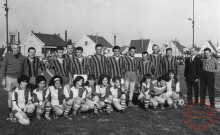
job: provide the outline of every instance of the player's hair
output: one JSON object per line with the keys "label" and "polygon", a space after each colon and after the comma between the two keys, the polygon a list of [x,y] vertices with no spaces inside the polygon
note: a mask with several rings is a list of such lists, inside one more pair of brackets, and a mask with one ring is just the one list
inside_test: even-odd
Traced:
{"label": "player's hair", "polygon": [[42,81],[45,81],[45,84],[47,82],[45,77],[41,75],[37,76],[35,80],[36,80],[36,84],[38,84]]}
{"label": "player's hair", "polygon": [[131,51],[131,49],[137,50],[136,49],[133,45],[132,47],[129,47],[129,51]]}
{"label": "player's hair", "polygon": [[104,74],[100,75],[100,76],[98,80],[98,84],[101,85],[104,78],[107,78],[108,81],[107,84],[110,84],[110,77],[108,75]]}
{"label": "player's hair", "polygon": [[63,82],[63,80],[61,76],[57,75],[56,75],[54,76],[50,79],[49,86],[55,86],[55,82],[59,80],[62,86]]}
{"label": "player's hair", "polygon": [[172,48],[168,48],[167,47],[166,52],[171,51],[172,51]]}
{"label": "player's hair", "polygon": [[57,46],[56,51],[57,53],[58,51],[59,50],[64,50],[64,48],[60,46]]}
{"label": "player's hair", "polygon": [[121,82],[121,78],[118,76],[114,76],[112,79],[113,83],[114,82],[118,81]]}
{"label": "player's hair", "polygon": [[102,47],[103,49],[103,45],[101,44],[96,44],[95,49],[99,48],[97,47]]}
{"label": "player's hair", "polygon": [[[173,74],[174,74],[174,82],[177,83],[179,81],[174,71],[175,70],[169,70],[168,73],[168,75]],[[171,79],[169,76],[169,81]]]}
{"label": "player's hair", "polygon": [[204,49],[204,52],[207,51],[211,52],[211,49],[207,47],[207,48]]}
{"label": "player's hair", "polygon": [[[82,86],[89,86],[89,84],[88,80],[94,80],[95,81],[96,80],[95,75],[91,74],[88,76],[86,83]],[[94,83],[94,86],[96,86],[96,83]]]}
{"label": "player's hair", "polygon": [[112,49],[113,53],[115,51],[113,50],[119,49],[120,51],[120,47],[118,46],[114,46]]}
{"label": "player's hair", "polygon": [[159,82],[163,80],[167,82],[168,80],[169,82],[169,78],[168,77],[164,75],[165,76],[160,76],[157,80],[158,82],[159,80]]}
{"label": "player's hair", "polygon": [[22,82],[26,82],[29,83],[29,77],[25,75],[20,75],[22,76],[18,77],[17,81],[20,86],[21,81]]}
{"label": "player's hair", "polygon": [[81,80],[83,80],[83,81],[82,85],[84,82],[84,78],[81,76],[77,76],[73,81],[73,86],[76,87],[76,83]]}
{"label": "player's hair", "polygon": [[145,80],[147,79],[151,79],[152,77],[152,75],[148,73],[144,75],[140,82],[141,82],[141,84],[147,81]]}
{"label": "player's hair", "polygon": [[156,47],[160,47],[156,44],[155,43],[152,47],[152,48],[156,46]]}
{"label": "player's hair", "polygon": [[29,47],[28,49],[28,53],[30,50],[35,50],[35,51],[37,50],[33,47]]}
{"label": "player's hair", "polygon": [[147,54],[147,55],[150,54],[146,51],[144,51],[143,50],[142,55]]}
{"label": "player's hair", "polygon": [[83,48],[82,47],[78,47],[74,50],[79,51],[81,50],[83,53]]}
{"label": "player's hair", "polygon": [[66,45],[66,49],[69,45],[74,46],[72,43],[67,43]]}

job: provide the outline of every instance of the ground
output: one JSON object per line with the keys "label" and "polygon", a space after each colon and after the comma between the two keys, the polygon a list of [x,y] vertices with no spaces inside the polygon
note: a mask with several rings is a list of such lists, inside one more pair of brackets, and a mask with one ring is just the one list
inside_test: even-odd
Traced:
{"label": "ground", "polygon": [[[35,118],[31,120],[31,124],[27,126],[24,126],[18,123],[13,123],[9,121],[5,121],[8,115],[7,100],[7,93],[1,89],[0,92],[0,105],[1,109],[0,114],[0,135],[15,134],[22,134],[26,135],[31,134],[33,135],[36,134],[91,134],[97,135],[98,134],[109,134],[113,135],[124,134],[137,134],[141,135],[148,134],[154,135],[155,134],[173,134],[178,135],[182,134],[187,135],[187,134],[191,135],[197,134],[201,135],[206,134],[219,134],[220,130],[220,114],[218,111],[216,114],[216,118],[213,126],[207,130],[202,132],[197,132],[192,130],[188,128],[184,122],[183,116],[183,112],[184,106],[180,107],[176,109],[166,107],[165,110],[157,109],[150,109],[146,112],[141,108],[130,108],[123,114],[118,112],[114,112],[109,115],[104,114],[104,113],[97,116],[91,113],[84,114],[79,118],[69,121],[63,118],[60,118],[51,122],[44,120],[39,121]],[[184,96],[186,93],[186,87],[185,83],[183,79],[183,66],[181,66],[181,74],[180,78],[181,86],[181,90]],[[216,77],[216,97],[220,97],[220,85],[218,84],[220,79],[220,73]],[[201,119],[195,121],[198,123],[202,123]],[[198,107],[194,109],[200,109]]]}

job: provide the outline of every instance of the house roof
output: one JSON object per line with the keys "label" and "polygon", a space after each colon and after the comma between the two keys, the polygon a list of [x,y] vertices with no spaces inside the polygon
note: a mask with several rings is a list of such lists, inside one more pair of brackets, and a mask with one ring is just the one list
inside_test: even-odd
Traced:
{"label": "house roof", "polygon": [[180,52],[183,53],[184,52],[184,48],[187,48],[185,47],[178,42],[180,41],[172,41]]}
{"label": "house roof", "polygon": [[[142,53],[143,51],[147,51],[149,45],[150,39],[142,39],[144,40],[138,39],[140,40],[131,40],[130,45],[130,47],[135,47],[136,49],[136,51],[134,52],[138,53]],[[143,40],[143,44],[142,46],[142,42]]]}
{"label": "house roof", "polygon": [[62,47],[66,46],[66,42],[58,35],[54,34],[47,34],[37,33],[33,33],[36,37],[42,41],[46,46],[64,46]]}
{"label": "house roof", "polygon": [[120,54],[121,54],[129,47],[127,46],[122,46],[120,49]]}
{"label": "house roof", "polygon": [[96,38],[97,40],[97,44],[101,44],[104,46],[102,47],[111,48],[114,47],[103,37],[99,36],[87,35],[92,41],[96,43]]}
{"label": "house roof", "polygon": [[217,52],[217,50],[212,43],[211,40],[208,40],[208,42],[215,52]]}

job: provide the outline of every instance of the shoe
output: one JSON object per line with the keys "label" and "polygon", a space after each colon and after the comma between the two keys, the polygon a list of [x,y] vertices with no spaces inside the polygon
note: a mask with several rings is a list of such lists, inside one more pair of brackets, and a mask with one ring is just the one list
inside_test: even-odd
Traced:
{"label": "shoe", "polygon": [[65,116],[67,120],[72,120],[72,118],[67,115],[64,115],[64,118]]}
{"label": "shoe", "polygon": [[110,115],[110,111],[106,111],[106,114],[109,115]]}
{"label": "shoe", "polygon": [[58,116],[55,112],[53,116],[55,118],[53,119],[58,119]]}
{"label": "shoe", "polygon": [[138,107],[135,105],[131,102],[129,102],[128,106],[131,107]]}
{"label": "shoe", "polygon": [[125,113],[125,110],[124,109],[119,112],[124,113]]}
{"label": "shoe", "polygon": [[165,110],[163,109],[165,109],[163,105],[161,105],[161,109]]}
{"label": "shoe", "polygon": [[176,110],[178,107],[175,103],[173,106]]}
{"label": "shoe", "polygon": [[39,115],[38,115],[35,117],[39,120],[41,120],[41,116]]}
{"label": "shoe", "polygon": [[53,120],[48,116],[45,116],[46,120],[51,121]]}

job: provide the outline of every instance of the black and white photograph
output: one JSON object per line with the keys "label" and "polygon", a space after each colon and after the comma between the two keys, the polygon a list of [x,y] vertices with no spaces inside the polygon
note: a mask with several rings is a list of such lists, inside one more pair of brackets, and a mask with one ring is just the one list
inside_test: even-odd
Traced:
{"label": "black and white photograph", "polygon": [[220,0],[214,0],[0,0],[0,127],[0,135],[113,135],[219,135],[220,129]]}

